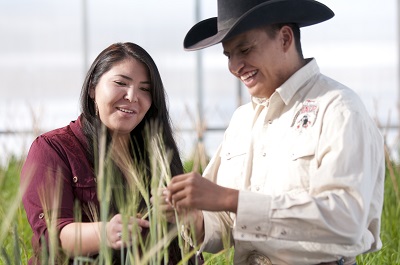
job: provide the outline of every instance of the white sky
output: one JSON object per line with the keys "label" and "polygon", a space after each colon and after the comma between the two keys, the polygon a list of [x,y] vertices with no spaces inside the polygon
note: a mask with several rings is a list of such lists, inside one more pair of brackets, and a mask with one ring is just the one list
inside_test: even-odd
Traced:
{"label": "white sky", "polygon": [[[32,128],[32,113],[40,119],[39,126],[47,130],[65,125],[79,114],[79,95],[85,72],[83,55],[82,0],[0,0],[0,130],[11,129]],[[331,8],[336,14],[334,18],[326,22],[302,29],[303,52],[306,57],[315,57],[323,73],[349,86],[361,96],[372,116],[377,116],[381,123],[397,123],[398,79],[398,60],[396,0],[325,0],[320,1]],[[112,43],[120,41],[130,41],[138,43],[152,55],[160,70],[169,96],[171,116],[176,127],[194,127],[188,113],[195,113],[197,96],[195,64],[196,52],[184,52],[182,46],[183,39],[187,31],[194,23],[194,0],[87,0],[89,64],[99,52]],[[202,51],[204,58],[204,117],[210,126],[226,126],[237,102],[236,93],[237,83],[227,71],[226,62],[220,44]],[[201,14],[202,19],[217,15],[216,0],[201,0],[202,7]],[[222,134],[210,135],[209,148],[211,153]],[[0,135],[0,153],[4,144],[11,140]],[[187,149],[192,145],[182,140],[182,149]],[[247,95],[246,89],[242,88],[243,95]]]}

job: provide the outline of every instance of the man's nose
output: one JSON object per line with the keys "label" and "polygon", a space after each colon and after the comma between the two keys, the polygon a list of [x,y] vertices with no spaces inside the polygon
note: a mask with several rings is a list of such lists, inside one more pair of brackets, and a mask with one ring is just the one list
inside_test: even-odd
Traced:
{"label": "man's nose", "polygon": [[242,59],[236,56],[235,57],[231,57],[229,60],[229,69],[231,73],[237,77],[240,77],[241,71],[243,69],[244,65],[244,63]]}

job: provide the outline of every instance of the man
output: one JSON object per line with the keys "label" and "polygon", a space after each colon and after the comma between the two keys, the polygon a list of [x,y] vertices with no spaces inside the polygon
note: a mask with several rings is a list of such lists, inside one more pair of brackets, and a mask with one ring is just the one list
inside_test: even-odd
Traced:
{"label": "man", "polygon": [[232,232],[235,251],[234,264],[355,264],[357,254],[379,250],[382,244],[379,238],[385,168],[383,139],[359,98],[352,90],[320,73],[315,59],[304,59],[301,49],[299,28],[331,19],[335,15],[327,6],[312,0],[218,0],[218,17],[199,22],[185,35],[184,46],[186,50],[198,50],[221,42],[230,72],[243,82],[251,96],[251,102],[238,108],[235,112],[218,150],[203,173],[204,178],[195,172],[174,177],[168,187],[167,198],[177,210],[183,212],[189,209],[196,240],[202,251],[216,253],[224,247],[225,234]]}

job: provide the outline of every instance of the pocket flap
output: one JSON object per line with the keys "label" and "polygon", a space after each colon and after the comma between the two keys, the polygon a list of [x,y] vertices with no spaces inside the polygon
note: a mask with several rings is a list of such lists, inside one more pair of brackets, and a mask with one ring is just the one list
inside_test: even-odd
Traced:
{"label": "pocket flap", "polygon": [[303,157],[312,156],[314,156],[316,148],[315,143],[310,134],[304,134],[296,139],[296,142],[291,149],[291,153],[290,154],[291,158],[293,161]]}
{"label": "pocket flap", "polygon": [[221,153],[221,158],[228,160],[239,156],[244,155],[247,153],[245,149],[243,148],[234,147],[230,147],[230,148],[223,149]]}

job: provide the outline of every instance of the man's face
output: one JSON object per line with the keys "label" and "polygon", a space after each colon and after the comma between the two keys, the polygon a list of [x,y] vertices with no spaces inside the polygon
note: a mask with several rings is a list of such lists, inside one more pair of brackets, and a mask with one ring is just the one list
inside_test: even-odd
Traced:
{"label": "man's face", "polygon": [[227,56],[229,61],[228,66],[231,73],[242,81],[248,89],[251,95],[260,98],[269,98],[276,89],[286,81],[287,77],[285,73],[287,70],[284,66],[288,58],[284,47],[280,32],[277,32],[276,36],[272,38],[268,35],[265,27],[251,30],[236,36],[222,43],[225,55]]}

